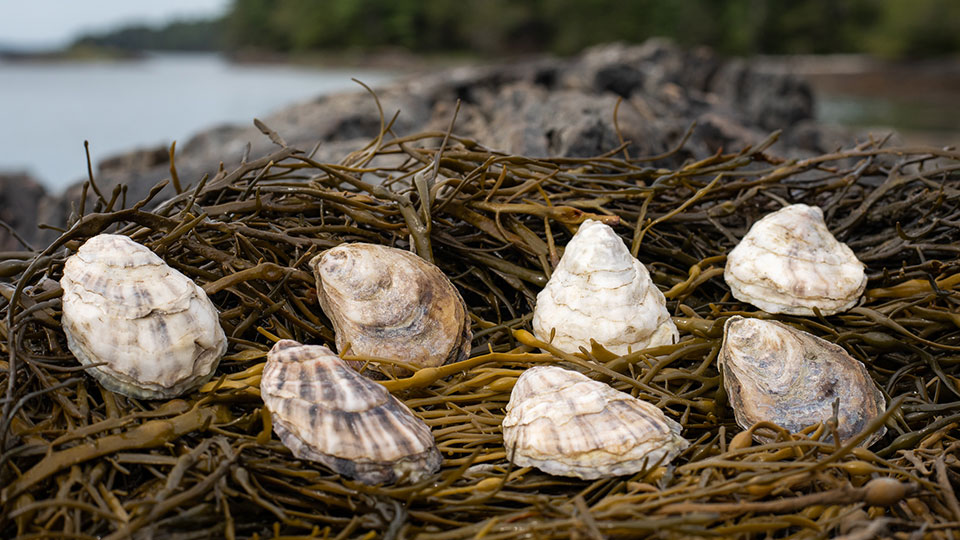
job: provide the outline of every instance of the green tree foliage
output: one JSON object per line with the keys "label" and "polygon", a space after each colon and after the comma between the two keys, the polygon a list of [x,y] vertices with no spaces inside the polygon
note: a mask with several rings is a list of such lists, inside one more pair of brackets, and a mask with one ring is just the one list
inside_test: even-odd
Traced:
{"label": "green tree foliage", "polygon": [[709,45],[732,54],[787,53],[869,52],[890,56],[942,54],[960,52],[960,2],[953,0],[625,0],[236,0],[227,21],[228,43],[234,47],[262,47],[290,52],[320,49],[369,49],[400,46],[415,51],[467,51],[484,54],[542,51],[570,54],[592,44],[613,41],[639,42],[653,36],[666,36],[686,45]]}
{"label": "green tree foliage", "polygon": [[221,45],[221,21],[202,21],[176,21],[161,28],[157,28],[141,25],[125,27],[115,31],[99,34],[85,35],[74,42],[73,47],[90,46],[126,50],[159,50],[194,51],[217,50]]}
{"label": "green tree foliage", "polygon": [[871,49],[882,55],[893,57],[918,57],[939,54],[946,52],[960,52],[960,2],[953,0],[921,0],[907,1],[885,1],[879,15],[878,31],[868,37]]}
{"label": "green tree foliage", "polygon": [[278,2],[271,0],[235,0],[232,7],[224,22],[224,40],[228,48],[249,48],[285,51],[290,49],[289,33],[294,29],[289,28],[284,29],[273,20],[275,12],[278,7]]}
{"label": "green tree foliage", "polygon": [[222,45],[229,50],[254,50],[298,53],[319,50],[371,50],[400,47],[416,52],[467,52],[478,54],[545,52],[572,54],[591,44],[614,41],[640,42],[652,36],[666,36],[686,46],[709,45],[727,54],[758,54],[868,52],[890,57],[900,57],[960,53],[960,0],[449,0],[234,0],[223,21],[180,22],[161,29],[138,27],[84,39],[88,43],[127,49],[165,49],[206,50]]}

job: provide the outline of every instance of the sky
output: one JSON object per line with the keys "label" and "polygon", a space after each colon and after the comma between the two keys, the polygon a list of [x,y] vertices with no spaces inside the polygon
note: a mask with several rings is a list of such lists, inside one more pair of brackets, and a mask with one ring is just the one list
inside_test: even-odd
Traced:
{"label": "sky", "polygon": [[65,45],[81,34],[93,31],[107,30],[134,23],[162,24],[178,18],[194,18],[214,16],[224,13],[231,0],[7,0],[0,5],[0,44],[20,48],[53,48]]}

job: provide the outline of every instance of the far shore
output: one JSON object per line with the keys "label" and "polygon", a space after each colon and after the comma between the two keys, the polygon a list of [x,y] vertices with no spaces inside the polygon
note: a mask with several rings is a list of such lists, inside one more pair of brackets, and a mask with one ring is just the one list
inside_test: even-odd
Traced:
{"label": "far shore", "polygon": [[50,50],[28,50],[0,49],[0,61],[9,62],[36,63],[90,61],[136,61],[144,58],[147,53],[140,51],[135,51],[98,47],[75,46],[67,48]]}
{"label": "far shore", "polygon": [[[865,54],[836,54],[814,55],[761,55],[743,58],[766,70],[785,71],[805,77],[819,90],[868,96],[887,96],[896,97],[915,96],[920,93],[927,98],[954,100],[960,93],[960,56],[914,60],[888,60]],[[40,50],[0,49],[0,61],[21,62],[141,60],[153,53],[176,54],[220,54],[230,61],[240,64],[275,65],[279,64],[316,67],[387,69],[412,72],[468,65],[509,63],[549,55],[544,53],[492,57],[464,51],[416,53],[399,47],[375,50],[352,49],[288,53],[251,49],[230,51],[212,50],[173,50],[139,51],[98,46],[77,44],[60,49]]]}

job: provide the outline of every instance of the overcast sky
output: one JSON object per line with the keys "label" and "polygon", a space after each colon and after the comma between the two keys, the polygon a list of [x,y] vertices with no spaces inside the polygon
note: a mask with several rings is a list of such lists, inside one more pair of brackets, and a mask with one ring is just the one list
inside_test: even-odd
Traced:
{"label": "overcast sky", "polygon": [[80,34],[91,31],[105,30],[132,23],[144,23],[153,24],[167,22],[177,18],[194,18],[218,15],[224,13],[231,0],[5,0],[0,7],[0,44],[22,47],[55,47],[65,45]]}

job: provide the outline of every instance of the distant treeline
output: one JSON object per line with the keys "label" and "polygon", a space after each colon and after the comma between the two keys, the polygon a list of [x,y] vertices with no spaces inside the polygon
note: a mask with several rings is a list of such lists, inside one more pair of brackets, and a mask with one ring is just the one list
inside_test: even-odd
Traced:
{"label": "distant treeline", "polygon": [[223,36],[223,19],[215,20],[177,21],[162,27],[154,27],[143,25],[129,26],[110,32],[86,35],[81,37],[72,44],[74,48],[91,46],[129,51],[159,50],[176,51],[209,51],[221,49],[225,43]]}
{"label": "distant treeline", "polygon": [[364,51],[400,47],[419,53],[474,53],[491,55],[515,52],[549,52],[568,55],[592,44],[613,41],[639,42],[653,36],[665,36],[685,45],[708,45],[726,54],[872,53],[888,57],[914,57],[960,53],[960,3],[956,0],[665,0],[235,0],[223,20],[175,23],[163,28],[129,28],[104,35],[85,37],[83,43],[127,49],[224,50],[247,50],[298,53],[335,50]]}

